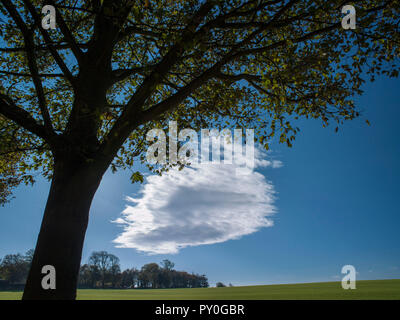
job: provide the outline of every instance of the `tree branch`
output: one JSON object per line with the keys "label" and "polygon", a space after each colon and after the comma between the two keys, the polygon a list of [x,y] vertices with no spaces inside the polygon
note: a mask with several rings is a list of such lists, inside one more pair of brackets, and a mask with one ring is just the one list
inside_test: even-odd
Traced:
{"label": "tree branch", "polygon": [[70,47],[79,64],[81,64],[83,60],[83,54],[78,45],[75,39],[67,25],[53,0],[48,0],[47,2],[55,8],[57,16],[57,21],[61,31]]}
{"label": "tree branch", "polygon": [[[15,47],[13,48],[0,48],[0,52],[10,53],[17,52],[22,52],[26,51],[26,48],[24,47]],[[70,45],[68,44],[53,42],[52,45],[54,49],[66,49],[70,48]],[[45,46],[35,46],[34,49],[36,51],[47,51],[49,47]],[[89,45],[89,43],[77,43],[77,46],[80,48],[87,48]]]}
{"label": "tree branch", "polygon": [[232,82],[234,82],[242,80],[252,81],[256,81],[258,82],[262,80],[261,76],[257,75],[250,74],[246,73],[238,74],[230,75],[232,74],[227,74],[220,72],[218,73],[217,73],[215,77],[222,80],[226,80]]}
{"label": "tree branch", "polygon": [[161,37],[159,33],[152,31],[145,30],[136,26],[128,26],[119,34],[118,41],[120,41],[126,37],[133,34],[137,34],[150,37],[159,39]]}
{"label": "tree branch", "polygon": [[3,3],[8,12],[17,25],[21,31],[23,35],[25,44],[28,61],[28,66],[30,71],[32,75],[32,79],[35,87],[39,103],[39,107],[41,111],[45,126],[46,130],[50,133],[53,132],[50,116],[47,108],[47,104],[44,93],[42,82],[39,76],[38,67],[36,61],[36,56],[34,50],[33,34],[28,28],[21,17],[13,4],[8,0],[3,0]]}
{"label": "tree branch", "polygon": [[16,148],[12,150],[10,150],[3,152],[0,153],[0,156],[3,156],[15,153],[25,152],[30,151],[41,151],[48,150],[50,149],[46,148],[46,144],[44,143],[39,146],[35,146],[30,148]]}
{"label": "tree branch", "polygon": [[25,110],[16,106],[14,102],[8,96],[4,94],[0,94],[0,113],[8,119],[14,122],[22,127],[27,130],[35,134],[46,141],[51,145],[55,139],[57,135],[53,132],[49,133],[43,125],[41,125]]}
{"label": "tree branch", "polygon": [[150,75],[146,77],[141,85],[127,103],[127,106],[106,137],[99,151],[103,157],[110,158],[115,154],[134,128],[138,125],[138,121],[132,120],[142,111],[140,110],[145,102],[165,76],[168,73],[184,51],[184,46],[191,42],[196,29],[200,25],[204,18],[211,10],[215,5],[214,1],[206,1],[194,15],[190,22],[185,28],[180,39],[171,48],[161,61],[154,68]]}
{"label": "tree branch", "polygon": [[[60,56],[57,51],[53,46],[52,43],[53,43],[47,31],[41,26],[41,22],[40,18],[32,4],[29,0],[23,0],[24,3],[28,9],[31,14],[43,37],[48,48],[56,62],[66,77],[75,88],[75,78],[70,71],[63,60]],[[3,2],[5,1],[9,2],[9,0],[2,0]]]}
{"label": "tree branch", "polygon": [[[33,78],[33,75],[28,73],[22,73],[7,71],[0,70],[0,74],[11,75],[11,76],[24,77],[28,77]],[[65,75],[63,74],[49,74],[44,73],[40,74],[37,74],[38,77],[45,78],[65,78]]]}
{"label": "tree branch", "polygon": [[138,73],[142,74],[146,72],[149,72],[153,70],[155,66],[153,65],[148,65],[150,66],[137,67],[129,69],[117,69],[112,71],[112,83],[116,83],[120,81],[124,80],[130,76]]}

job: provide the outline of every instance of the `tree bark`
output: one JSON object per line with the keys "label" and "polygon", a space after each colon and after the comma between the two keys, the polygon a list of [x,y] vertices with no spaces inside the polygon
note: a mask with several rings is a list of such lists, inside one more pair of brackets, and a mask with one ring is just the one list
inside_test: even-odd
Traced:
{"label": "tree bark", "polygon": [[[62,162],[55,165],[54,174],[35,251],[23,296],[23,300],[71,300],[76,298],[76,293],[82,250],[89,217],[90,206],[105,170],[69,161],[69,163]],[[56,273],[56,289],[42,289],[42,279],[47,275],[42,273],[42,268],[46,265],[54,266]]]}

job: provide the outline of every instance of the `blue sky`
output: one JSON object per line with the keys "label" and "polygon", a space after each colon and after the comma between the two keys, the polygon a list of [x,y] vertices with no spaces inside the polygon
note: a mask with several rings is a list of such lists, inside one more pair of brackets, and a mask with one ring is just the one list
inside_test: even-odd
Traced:
{"label": "blue sky", "polygon": [[[277,144],[272,145],[271,159],[282,161],[284,167],[278,168],[267,167],[257,169],[264,177],[261,187],[274,187],[276,214],[266,218],[273,222],[273,226],[262,228],[239,239],[212,244],[186,247],[175,254],[163,254],[149,255],[130,248],[116,248],[113,242],[122,232],[121,226],[110,222],[121,217],[121,213],[130,203],[125,200],[126,196],[140,198],[139,185],[130,185],[128,173],[106,174],[93,202],[82,262],[86,262],[91,252],[97,250],[106,250],[117,255],[121,260],[121,268],[140,267],[147,262],[159,262],[166,258],[176,263],[176,269],[207,274],[211,284],[220,281],[236,285],[328,281],[340,280],[342,265],[353,264],[358,272],[358,279],[400,278],[400,214],[398,197],[400,174],[400,149],[399,134],[397,130],[400,117],[400,80],[382,78],[373,83],[365,85],[363,96],[356,100],[362,112],[361,118],[347,123],[335,134],[333,126],[324,129],[319,121],[303,120],[299,123],[301,130],[292,148]],[[34,188],[22,186],[15,191],[15,199],[0,210],[0,258],[8,253],[24,252],[34,247],[49,187],[48,183],[39,179]],[[365,122],[365,118],[372,122],[370,127]]]}

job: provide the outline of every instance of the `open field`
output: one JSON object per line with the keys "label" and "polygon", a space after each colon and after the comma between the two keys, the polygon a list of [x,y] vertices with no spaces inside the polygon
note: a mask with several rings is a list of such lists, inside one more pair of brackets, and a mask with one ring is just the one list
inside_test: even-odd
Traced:
{"label": "open field", "polygon": [[[86,289],[78,290],[78,299],[83,300],[193,300],[222,300],[226,299],[261,300],[268,299],[279,300],[283,300],[287,299],[291,300],[308,299],[314,300],[335,299],[343,300],[360,299],[391,299],[400,300],[400,279],[394,280],[371,280],[357,281],[357,290],[343,290],[340,282],[309,283],[301,284],[267,285],[218,288],[171,289],[126,290],[100,289],[94,290]],[[20,299],[22,292],[0,292],[0,300],[9,300]]]}

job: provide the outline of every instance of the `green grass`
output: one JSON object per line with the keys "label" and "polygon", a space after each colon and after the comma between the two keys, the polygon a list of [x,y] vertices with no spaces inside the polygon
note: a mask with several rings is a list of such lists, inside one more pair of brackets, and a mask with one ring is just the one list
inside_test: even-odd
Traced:
{"label": "green grass", "polygon": [[[292,300],[305,299],[320,300],[329,299],[340,300],[363,299],[391,299],[400,300],[400,279],[395,280],[369,280],[357,281],[357,290],[343,290],[340,282],[311,283],[299,284],[269,285],[252,286],[217,288],[172,289],[124,290],[114,290],[110,289],[102,290],[89,290],[91,289],[78,290],[78,299],[83,300],[204,300],[221,300],[228,299],[258,300],[271,299],[276,300],[287,299]],[[0,292],[0,300],[8,300],[21,299],[22,292]]]}

